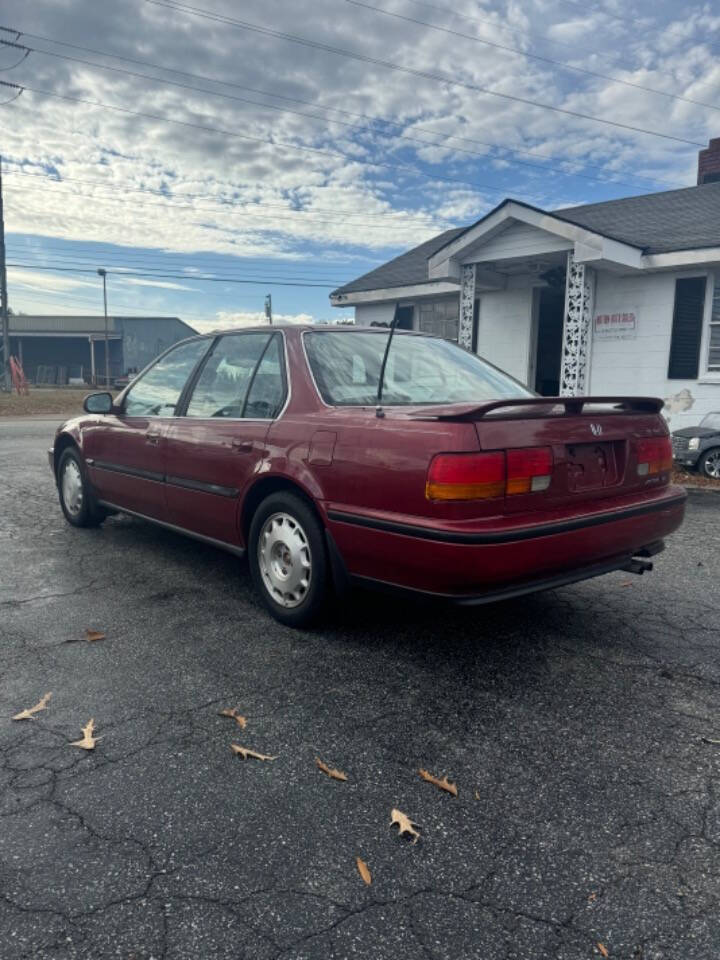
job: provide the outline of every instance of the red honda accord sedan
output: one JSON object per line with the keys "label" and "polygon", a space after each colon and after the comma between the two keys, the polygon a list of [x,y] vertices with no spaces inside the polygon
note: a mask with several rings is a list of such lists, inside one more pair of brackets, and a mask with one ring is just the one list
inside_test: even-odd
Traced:
{"label": "red honda accord sedan", "polygon": [[196,337],[174,345],[141,373],[114,401],[108,392],[88,395],[84,414],[60,426],[49,456],[65,518],[74,526],[98,526],[110,512],[125,511],[248,557],[253,582],[269,611],[283,623],[301,626],[317,617],[331,593],[355,584],[378,584],[469,603],[481,603],[566,584],[618,569],[642,572],[684,518],[685,490],[670,484],[671,445],[658,398],[540,398],[487,362],[442,339],[421,334],[375,328],[286,326]]}

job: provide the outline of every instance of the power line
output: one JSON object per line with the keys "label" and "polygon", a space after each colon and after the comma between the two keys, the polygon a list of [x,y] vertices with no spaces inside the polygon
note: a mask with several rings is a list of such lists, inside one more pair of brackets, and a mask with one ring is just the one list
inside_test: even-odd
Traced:
{"label": "power line", "polygon": [[[148,270],[160,270],[187,271],[188,281],[197,273],[216,273],[227,270],[237,277],[255,276],[258,271],[269,277],[275,275],[283,279],[324,280],[340,283],[347,282],[337,277],[331,278],[326,275],[328,271],[306,275],[289,277],[286,271],[293,266],[310,271],[314,265],[301,261],[284,265],[264,262],[256,265],[259,270],[254,270],[250,263],[228,263],[225,258],[236,260],[240,258],[225,254],[209,255],[202,261],[187,258],[182,255],[148,252],[135,255],[126,255],[118,251],[73,251],[64,246],[43,245],[41,249],[13,242],[8,249],[8,255],[20,260],[34,260],[45,259],[49,256],[55,261],[89,265],[108,264],[119,269],[125,267],[132,268],[138,266]],[[246,267],[251,273],[236,273],[236,266]]]}
{"label": "power line", "polygon": [[[52,262],[64,266],[74,265],[85,270],[94,271],[99,263],[108,264],[118,276],[125,274],[133,276],[133,270],[140,269],[152,275],[156,272],[159,278],[164,275],[161,271],[173,270],[181,274],[183,267],[171,263],[163,266],[153,266],[137,260],[133,263],[118,262],[107,256],[87,257],[66,256],[50,251]],[[348,280],[321,276],[300,276],[277,274],[278,279],[286,281],[292,280],[342,285]],[[8,251],[8,256],[21,259],[29,265],[37,261],[38,270],[42,268],[42,263],[37,259],[43,256],[40,252],[33,258],[28,258],[25,252]],[[185,281],[190,282],[197,280],[208,279],[207,275],[219,272],[208,268],[201,271],[198,267],[198,272],[185,274]],[[233,274],[229,277],[223,277],[218,279],[259,279],[265,282],[273,278],[273,273],[261,278],[254,274]]]}
{"label": "power line", "polygon": [[491,96],[548,110],[572,117],[611,126],[617,128],[703,148],[706,144],[672,135],[579,112],[508,93],[504,93],[456,79],[447,75],[408,67],[389,61],[337,47],[317,41],[232,18],[215,14],[190,5],[162,0],[144,0],[148,3],[182,13],[207,19],[326,52],[393,70],[424,79],[459,87]]}
{"label": "power line", "polygon": [[[397,224],[390,224],[382,223],[378,224],[355,221],[346,221],[344,217],[340,216],[333,219],[310,217],[306,215],[299,215],[290,218],[291,211],[284,215],[278,214],[242,214],[243,219],[249,219],[265,221],[279,221],[289,226],[290,219],[297,219],[296,226],[305,222],[312,225],[337,226],[343,224],[354,227],[362,227],[377,230],[391,230],[408,225],[398,219]],[[187,211],[191,213],[202,213],[207,212],[217,215],[226,215],[237,216],[237,212],[232,209],[221,209],[230,205],[222,204],[220,209],[176,203],[171,201],[156,203],[135,200],[131,201],[121,196],[94,193],[90,194],[71,191],[71,195],[91,199],[99,199],[109,202],[124,204],[132,203],[134,207],[144,207],[175,208]],[[65,182],[48,175],[45,179],[56,186],[65,186]],[[268,229],[281,233],[288,233],[287,229],[273,227]],[[130,111],[126,111],[142,117],[148,117],[148,115]],[[504,194],[502,190],[492,188],[493,192]],[[181,121],[167,120],[172,123],[184,123]],[[372,165],[376,165],[365,161],[356,161]],[[109,109],[124,109],[110,106]],[[273,141],[260,141],[264,143],[273,143]],[[52,96],[63,96],[58,94],[48,94]],[[430,179],[436,179],[428,175],[424,175]],[[230,136],[236,135],[230,132]]]}
{"label": "power line", "polygon": [[189,121],[185,121],[137,111],[88,99],[26,86],[23,88],[29,92],[72,102],[108,109],[128,115],[176,125],[271,146],[295,150],[333,159],[342,159],[358,165],[384,168],[408,172],[428,180],[457,183],[505,196],[505,191],[489,185],[434,173],[427,173],[409,164],[391,164],[385,161],[375,160],[363,160],[352,155],[243,134],[238,132]]}
{"label": "power line", "polygon": [[[296,209],[280,204],[270,204],[246,201],[236,201],[225,199],[217,199],[211,194],[178,193],[166,192],[159,189],[132,187],[112,181],[90,180],[72,177],[61,174],[55,176],[50,173],[35,173],[12,168],[9,172],[11,176],[19,175],[47,179],[55,183],[77,183],[90,186],[111,187],[122,186],[124,192],[129,192],[153,195],[166,200],[203,199],[213,200],[223,207],[232,207],[244,216],[256,216],[246,211],[256,207],[282,210],[285,215],[310,215],[321,210],[336,215],[341,212],[344,221],[347,217],[357,216],[382,218],[395,221],[399,226],[409,219],[426,220],[434,226],[438,223],[438,218],[428,215],[399,210],[391,214],[353,213],[327,208],[314,208],[310,211]],[[208,210],[209,208],[193,207],[198,210]],[[316,222],[329,222],[323,219]]]}
{"label": "power line", "polygon": [[[32,299],[36,302],[57,306],[58,300],[72,306],[80,306],[84,311],[94,307],[94,314],[99,316],[97,308],[97,297],[92,297],[85,298],[79,295],[69,294],[62,292],[49,292],[48,298],[37,295],[34,290],[46,290],[46,288],[23,282],[15,286],[19,288],[15,295],[15,299]],[[134,311],[134,313],[124,313],[124,315],[145,316],[149,315],[147,309],[141,312],[141,308],[118,301],[113,297],[112,306],[121,308],[125,311]],[[199,314],[183,310],[183,316],[203,321],[207,319],[207,315]],[[23,335],[19,331],[11,332],[11,336],[15,337]]]}
{"label": "power line", "polygon": [[476,16],[470,16],[461,13],[449,6],[424,2],[424,0],[406,0],[411,4],[454,16],[458,19],[473,23],[477,23],[490,26],[495,29],[505,31],[520,36],[534,43],[538,39],[552,45],[566,47],[573,51],[573,55],[586,54],[606,60],[616,66],[626,69],[633,69],[618,63],[616,59],[593,49],[583,48],[578,48],[576,44],[556,39],[545,34],[529,34],[525,31],[517,29],[504,22],[499,22]]}
{"label": "power line", "polygon": [[[176,74],[209,83],[213,83],[251,91],[266,96],[307,105],[326,112],[330,111],[366,120],[372,124],[385,123],[404,130],[403,125],[394,121],[315,104],[311,101],[288,97],[268,91],[242,85],[234,82],[178,70],[149,61],[130,58],[36,34],[23,32],[23,36],[114,59]],[[365,129],[373,133],[377,132],[375,127],[365,127],[361,125],[348,123],[334,118],[318,116],[275,104],[270,104],[245,98],[232,96],[219,92],[176,83],[165,78],[148,76],[130,71],[124,71],[105,64],[100,64],[51,51],[35,48],[34,52],[128,75],[142,79],[148,79],[248,104],[325,122],[337,124],[358,130]],[[485,158],[487,154],[456,147],[448,148],[447,140],[455,140],[529,156],[537,159],[543,159],[543,155],[517,149],[504,144],[492,143],[469,138],[450,135],[444,136],[442,140],[428,141],[402,134],[395,134],[396,138],[422,145],[436,145],[440,147]],[[532,164],[518,160],[506,161],[538,169],[546,169],[560,172],[563,176],[581,178],[603,183],[615,183],[632,187],[636,185],[616,179],[616,174],[624,171],[609,170],[598,165],[582,163],[585,168],[601,170],[605,174],[605,178],[595,178],[586,174],[570,171],[540,163]],[[678,185],[670,181],[640,176],[640,180]],[[415,131],[437,136],[434,131],[428,131],[421,127],[415,127]],[[475,37],[467,37],[480,42],[487,42]],[[424,21],[412,21],[420,24]],[[555,159],[550,156],[545,159]]]}
{"label": "power line", "polygon": [[561,61],[541,55],[532,53],[479,37],[397,13],[357,0],[345,0],[346,3],[392,18],[426,27],[430,29],[512,53],[515,55],[560,67],[565,70],[623,85],[656,95],[717,111],[720,111],[720,106],[715,105],[649,87],[641,84],[565,63]]}
{"label": "power line", "polygon": [[[193,276],[193,282],[203,282],[269,285],[295,287],[309,287],[327,289],[332,289],[335,284],[321,283],[291,282],[274,279],[241,279],[229,277],[206,277]],[[45,264],[12,263],[8,262],[7,266],[20,269],[47,270],[63,272],[92,274],[96,272],[94,267],[82,268],[78,267],[56,266]],[[166,273],[161,274],[126,270],[122,272],[108,271],[108,274],[117,277],[129,276],[131,277],[159,279],[175,279],[188,281],[187,275]]]}

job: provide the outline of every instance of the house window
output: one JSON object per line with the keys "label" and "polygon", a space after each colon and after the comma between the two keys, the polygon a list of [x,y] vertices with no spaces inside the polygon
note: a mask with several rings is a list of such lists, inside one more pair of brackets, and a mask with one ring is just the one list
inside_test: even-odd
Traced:
{"label": "house window", "polygon": [[707,367],[708,372],[720,373],[720,274],[715,274],[714,287],[711,309],[708,344]]}
{"label": "house window", "polygon": [[458,339],[459,319],[459,297],[433,300],[418,303],[418,329],[423,332],[429,333],[447,340],[457,343]]}
{"label": "house window", "polygon": [[697,379],[699,370],[700,348],[705,307],[706,277],[676,279],[675,290],[675,298],[668,375],[668,379]]}

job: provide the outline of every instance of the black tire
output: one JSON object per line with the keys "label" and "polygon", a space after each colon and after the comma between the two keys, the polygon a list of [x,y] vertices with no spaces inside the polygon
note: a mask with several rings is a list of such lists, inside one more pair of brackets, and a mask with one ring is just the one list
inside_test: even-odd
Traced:
{"label": "black tire", "polygon": [[[323,528],[311,506],[301,496],[288,492],[279,492],[269,496],[260,503],[253,516],[248,537],[248,561],[254,587],[272,616],[285,625],[296,627],[306,627],[319,619],[327,604],[331,588],[331,581]],[[309,561],[309,579],[305,587],[301,579]],[[261,559],[260,546],[261,536],[268,541]],[[278,556],[270,561],[267,556],[276,551]],[[276,591],[271,590],[272,582],[280,585]],[[279,587],[288,588],[283,595]],[[287,581],[279,579],[287,573]],[[269,530],[267,524],[273,521]]]}
{"label": "black tire", "polygon": [[715,480],[720,479],[720,447],[713,447],[703,453],[698,462],[698,470],[704,476]]}
{"label": "black tire", "polygon": [[[66,519],[71,525],[78,527],[95,527],[101,524],[107,515],[106,511],[96,503],[89,481],[84,460],[76,447],[70,445],[61,454],[57,469],[56,480],[61,508]],[[67,486],[63,483],[66,472],[74,472],[76,478],[80,485],[80,494],[79,501],[70,502]]]}

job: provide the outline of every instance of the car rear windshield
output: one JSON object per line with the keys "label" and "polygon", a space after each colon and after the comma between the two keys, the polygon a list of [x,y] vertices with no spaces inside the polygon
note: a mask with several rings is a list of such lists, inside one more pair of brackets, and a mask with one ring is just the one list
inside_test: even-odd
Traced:
{"label": "car rear windshield", "polygon": [[[416,404],[439,404],[530,397],[535,395],[515,380],[471,353],[445,340],[433,337],[397,334],[393,338],[386,366],[381,401],[387,405]],[[362,405],[376,403],[380,371],[389,333],[385,330],[376,332],[312,332],[305,334],[307,354],[314,377],[325,402],[334,405]]]}

